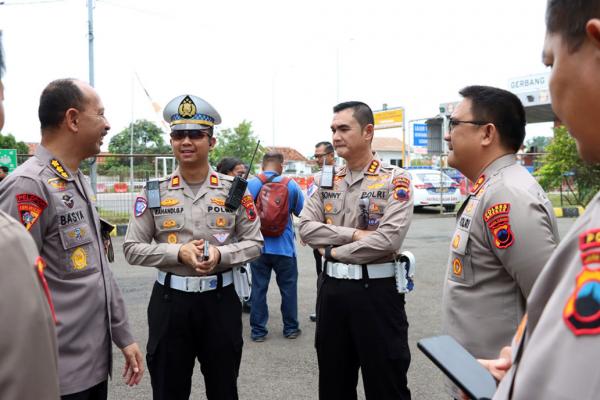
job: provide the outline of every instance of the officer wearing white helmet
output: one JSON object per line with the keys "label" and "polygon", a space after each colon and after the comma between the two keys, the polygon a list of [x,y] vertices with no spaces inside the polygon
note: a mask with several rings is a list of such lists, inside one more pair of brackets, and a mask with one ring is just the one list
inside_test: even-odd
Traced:
{"label": "officer wearing white helmet", "polygon": [[150,372],[154,399],[189,399],[192,376],[196,357],[205,379],[207,399],[237,399],[237,381],[242,351],[242,334],[241,305],[234,288],[232,268],[259,257],[263,242],[259,223],[250,194],[246,192],[239,208],[226,207],[225,203],[234,178],[215,172],[208,163],[209,152],[214,148],[216,140],[213,136],[213,126],[222,122],[219,114],[209,103],[194,95],[181,95],[170,101],[164,111],[164,118],[171,125],[170,141],[179,166],[168,178],[149,182],[135,200],[134,213],[130,220],[123,248],[126,259],[132,264],[158,268],[157,275],[148,310],[149,338],[147,346],[147,361]]}

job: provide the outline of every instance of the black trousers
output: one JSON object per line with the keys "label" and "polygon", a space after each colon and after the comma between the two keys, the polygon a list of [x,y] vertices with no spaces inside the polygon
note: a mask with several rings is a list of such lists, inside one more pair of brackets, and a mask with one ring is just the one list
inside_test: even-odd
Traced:
{"label": "black trousers", "polygon": [[151,378],[154,400],[170,400],[189,399],[191,388],[191,380],[196,359],[200,362],[201,370],[205,380],[206,396],[208,400],[238,400],[237,381],[241,359],[243,342],[242,335],[241,304],[232,284],[219,289],[202,293],[191,293],[179,291],[155,282],[148,309],[149,337],[147,348],[147,363]]}
{"label": "black trousers", "polygon": [[404,295],[397,292],[394,278],[355,280],[344,280],[332,278],[323,274],[323,280],[318,294],[317,322],[315,343],[317,352],[319,369],[319,399],[324,400],[357,400],[356,388],[358,380],[358,371],[360,366],[367,400],[410,399],[411,395],[407,385],[407,373],[410,362],[410,353],[407,336],[408,324],[404,306]]}
{"label": "black trousers", "polygon": [[61,396],[61,400],[106,400],[108,396],[107,382],[106,380],[86,390],[80,392],[74,393],[67,395]]}

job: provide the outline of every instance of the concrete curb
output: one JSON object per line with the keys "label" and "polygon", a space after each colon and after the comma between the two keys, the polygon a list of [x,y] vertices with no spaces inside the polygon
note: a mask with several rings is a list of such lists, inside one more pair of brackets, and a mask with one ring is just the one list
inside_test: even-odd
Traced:
{"label": "concrete curb", "polygon": [[557,218],[566,217],[571,217],[569,218],[578,217],[583,214],[585,209],[583,207],[579,206],[577,207],[554,207],[554,212]]}

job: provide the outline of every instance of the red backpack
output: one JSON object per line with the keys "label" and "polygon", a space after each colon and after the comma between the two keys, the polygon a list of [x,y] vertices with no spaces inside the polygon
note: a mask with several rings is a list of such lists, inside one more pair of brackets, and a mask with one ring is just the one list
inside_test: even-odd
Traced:
{"label": "red backpack", "polygon": [[272,182],[278,175],[273,175],[269,178],[262,173],[257,176],[263,184],[257,196],[256,203],[257,213],[260,219],[261,225],[261,231],[263,236],[274,237],[281,236],[286,229],[289,217],[289,194],[287,186],[290,178],[283,176],[280,182]]}

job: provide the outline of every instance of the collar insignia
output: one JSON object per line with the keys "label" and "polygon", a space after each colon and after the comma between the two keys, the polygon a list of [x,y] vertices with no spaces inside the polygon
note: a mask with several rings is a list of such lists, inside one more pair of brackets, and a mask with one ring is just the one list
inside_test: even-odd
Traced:
{"label": "collar insignia", "polygon": [[66,170],[58,160],[54,159],[50,160],[50,164],[53,170],[60,176],[65,179],[69,179],[70,177],[69,173]]}

